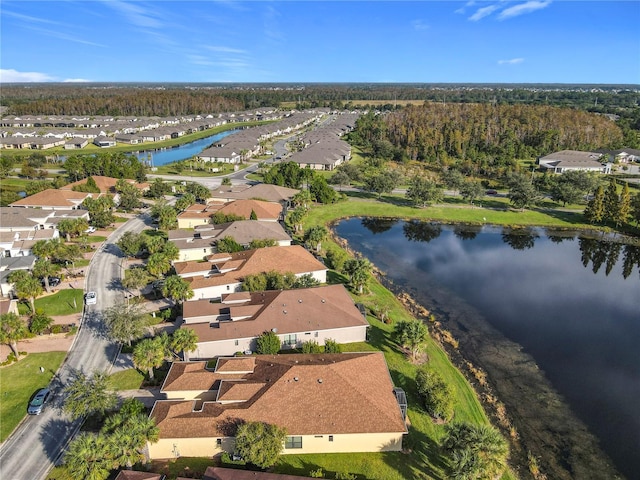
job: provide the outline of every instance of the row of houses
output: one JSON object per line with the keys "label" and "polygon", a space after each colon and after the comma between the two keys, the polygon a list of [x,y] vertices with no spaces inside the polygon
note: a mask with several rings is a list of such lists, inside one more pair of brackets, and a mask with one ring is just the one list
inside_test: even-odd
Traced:
{"label": "row of houses", "polygon": [[166,118],[156,117],[78,117],[50,117],[34,116],[6,117],[0,120],[0,148],[13,149],[46,149],[62,146],[66,149],[80,149],[86,147],[90,141],[100,147],[110,147],[120,143],[135,145],[148,142],[157,142],[180,137],[189,134],[210,129],[230,123],[241,123],[264,120],[277,121],[287,114],[272,108],[253,112],[241,112],[212,115],[198,115]]}
{"label": "row of houses", "polygon": [[554,173],[564,173],[570,171],[583,171],[610,174],[612,170],[612,163],[628,164],[640,161],[640,150],[630,149],[623,149],[619,150],[603,150],[596,152],[569,150],[564,150],[541,157],[539,157],[537,162],[540,167]]}
{"label": "row of houses", "polygon": [[351,148],[350,144],[340,138],[355,128],[355,123],[359,115],[354,113],[345,113],[336,117],[331,123],[305,133],[298,138],[304,147],[301,151],[293,153],[288,160],[296,163],[302,168],[309,168],[315,170],[326,170],[330,171],[351,158]]}

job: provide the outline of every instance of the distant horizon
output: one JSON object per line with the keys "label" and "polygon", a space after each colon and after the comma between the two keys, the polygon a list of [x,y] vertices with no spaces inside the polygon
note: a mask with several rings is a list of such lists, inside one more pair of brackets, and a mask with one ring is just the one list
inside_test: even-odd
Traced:
{"label": "distant horizon", "polygon": [[640,84],[640,41],[637,34],[640,2],[623,0],[602,1],[528,0],[403,1],[371,0],[354,1],[284,0],[265,1],[193,0],[96,0],[88,2],[3,0],[0,12],[0,83],[99,83],[308,84],[362,83],[377,84],[486,84],[631,85]]}

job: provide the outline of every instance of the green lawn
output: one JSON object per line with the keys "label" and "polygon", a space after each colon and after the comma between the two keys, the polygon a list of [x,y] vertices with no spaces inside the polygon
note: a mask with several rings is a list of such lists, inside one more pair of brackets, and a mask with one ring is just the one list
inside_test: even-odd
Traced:
{"label": "green lawn", "polygon": [[[22,358],[19,362],[1,368],[0,397],[0,442],[4,442],[26,414],[26,408],[31,397],[39,388],[46,387],[49,383],[65,357],[66,352],[50,352],[46,353],[32,353]],[[40,372],[40,366],[45,367],[45,373]]]}
{"label": "green lawn", "polygon": [[117,372],[109,376],[109,388],[116,391],[139,389],[144,381],[144,375],[135,369],[129,369]]}
{"label": "green lawn", "polygon": [[48,315],[53,316],[68,315],[82,312],[84,299],[84,292],[80,289],[68,289],[61,290],[54,294],[39,298],[35,300],[35,304],[36,310],[41,309]]}

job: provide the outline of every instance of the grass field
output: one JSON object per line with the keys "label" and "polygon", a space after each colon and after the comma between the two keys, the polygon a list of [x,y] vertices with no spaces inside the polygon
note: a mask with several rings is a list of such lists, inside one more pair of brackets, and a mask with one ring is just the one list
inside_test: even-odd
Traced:
{"label": "grass field", "polygon": [[109,376],[108,384],[110,389],[117,391],[139,389],[144,381],[144,376],[137,369],[129,369],[117,372]]}
{"label": "grass field", "polygon": [[[0,442],[4,442],[26,414],[28,402],[38,389],[48,385],[65,357],[67,352],[49,352],[47,353],[32,353],[23,358],[18,362],[2,368],[0,372],[2,380],[0,384],[0,416]],[[40,366],[45,366],[45,373],[40,372]]]}
{"label": "grass field", "polygon": [[[41,309],[49,316],[55,316],[68,315],[82,312],[84,299],[83,296],[84,292],[80,289],[63,289],[54,294],[41,297],[35,300],[35,306],[36,310]],[[19,307],[21,315],[28,313],[28,307],[21,303]]]}

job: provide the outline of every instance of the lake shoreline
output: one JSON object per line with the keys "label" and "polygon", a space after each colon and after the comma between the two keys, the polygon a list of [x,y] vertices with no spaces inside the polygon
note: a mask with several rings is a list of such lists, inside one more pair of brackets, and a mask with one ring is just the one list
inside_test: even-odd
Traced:
{"label": "lake shoreline", "polygon": [[[498,426],[511,444],[511,463],[516,471],[525,478],[533,478],[529,473],[528,452],[535,457],[542,473],[550,479],[597,478],[624,479],[608,456],[600,447],[598,440],[572,411],[565,400],[552,386],[531,355],[523,351],[522,346],[508,339],[490,324],[470,305],[444,288],[431,284],[420,291],[408,285],[400,285],[393,282],[380,270],[376,268],[375,274],[378,281],[398,298],[413,315],[429,324],[431,336],[440,343],[452,362],[469,381],[494,425]],[[334,232],[334,237],[340,246],[353,254],[354,250]],[[435,315],[435,321],[428,320],[431,314]]]}

